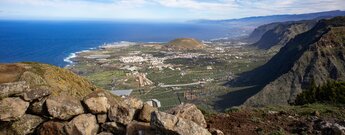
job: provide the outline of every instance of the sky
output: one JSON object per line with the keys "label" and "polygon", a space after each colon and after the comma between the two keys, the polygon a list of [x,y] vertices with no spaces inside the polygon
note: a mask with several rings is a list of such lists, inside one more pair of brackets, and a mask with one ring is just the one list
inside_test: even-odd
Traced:
{"label": "sky", "polygon": [[15,19],[50,20],[148,20],[183,21],[201,19],[210,19],[214,20],[240,18],[244,17],[283,14],[295,14],[316,12],[334,10],[345,10],[345,0],[0,0],[0,19]]}

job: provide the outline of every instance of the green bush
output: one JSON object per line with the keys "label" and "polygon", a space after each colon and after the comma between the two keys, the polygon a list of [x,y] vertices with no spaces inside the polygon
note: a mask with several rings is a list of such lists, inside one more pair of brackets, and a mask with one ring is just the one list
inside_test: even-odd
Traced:
{"label": "green bush", "polygon": [[317,87],[315,83],[312,83],[312,84],[309,89],[305,91],[298,95],[295,101],[295,104],[298,105],[308,104],[317,102],[322,103],[336,103],[345,104],[345,82],[328,81],[325,85]]}

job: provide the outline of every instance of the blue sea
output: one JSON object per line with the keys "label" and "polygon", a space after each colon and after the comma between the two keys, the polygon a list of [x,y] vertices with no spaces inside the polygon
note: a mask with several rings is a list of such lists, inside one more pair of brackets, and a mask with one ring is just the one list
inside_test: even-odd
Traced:
{"label": "blue sea", "polygon": [[136,42],[166,42],[175,38],[184,37],[196,38],[200,40],[207,40],[217,38],[232,36],[231,33],[235,33],[236,29],[229,26],[217,24],[175,23],[149,23],[127,22],[112,22],[90,21],[0,21],[0,63],[25,62],[23,61],[39,62],[51,64],[62,67],[66,66],[69,63],[63,60],[72,54],[72,53],[97,47],[104,44],[123,41]]}

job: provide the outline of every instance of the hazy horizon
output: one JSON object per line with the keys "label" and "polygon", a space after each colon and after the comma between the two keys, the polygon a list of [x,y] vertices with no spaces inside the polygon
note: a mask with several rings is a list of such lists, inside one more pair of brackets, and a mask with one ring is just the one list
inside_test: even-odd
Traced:
{"label": "hazy horizon", "polygon": [[303,1],[293,0],[278,1],[272,0],[0,0],[0,20],[75,20],[98,21],[136,21],[151,22],[155,21],[164,22],[183,22],[193,20],[205,19],[214,20],[233,19],[257,16],[277,15],[310,13],[317,12],[337,10],[344,10],[345,1],[341,0],[307,0]]}

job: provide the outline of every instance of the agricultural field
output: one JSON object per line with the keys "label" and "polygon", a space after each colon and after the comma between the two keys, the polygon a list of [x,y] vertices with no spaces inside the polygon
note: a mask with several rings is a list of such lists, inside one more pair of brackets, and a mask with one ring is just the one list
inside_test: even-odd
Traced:
{"label": "agricultural field", "polygon": [[201,108],[208,110],[214,110],[214,102],[221,96],[234,90],[224,85],[224,84],[238,75],[242,73],[253,69],[263,64],[275,54],[274,52],[259,51],[255,48],[238,46],[229,44],[230,45],[220,45],[216,42],[206,43],[202,49],[188,50],[177,50],[169,48],[163,44],[130,43],[130,44],[123,46],[110,45],[93,50],[77,53],[77,57],[73,58],[74,64],[66,67],[72,71],[86,78],[98,86],[108,90],[115,90],[132,89],[133,91],[130,96],[136,97],[146,101],[152,99],[158,99],[161,103],[161,110],[165,110],[184,102],[191,102],[196,104]]}

